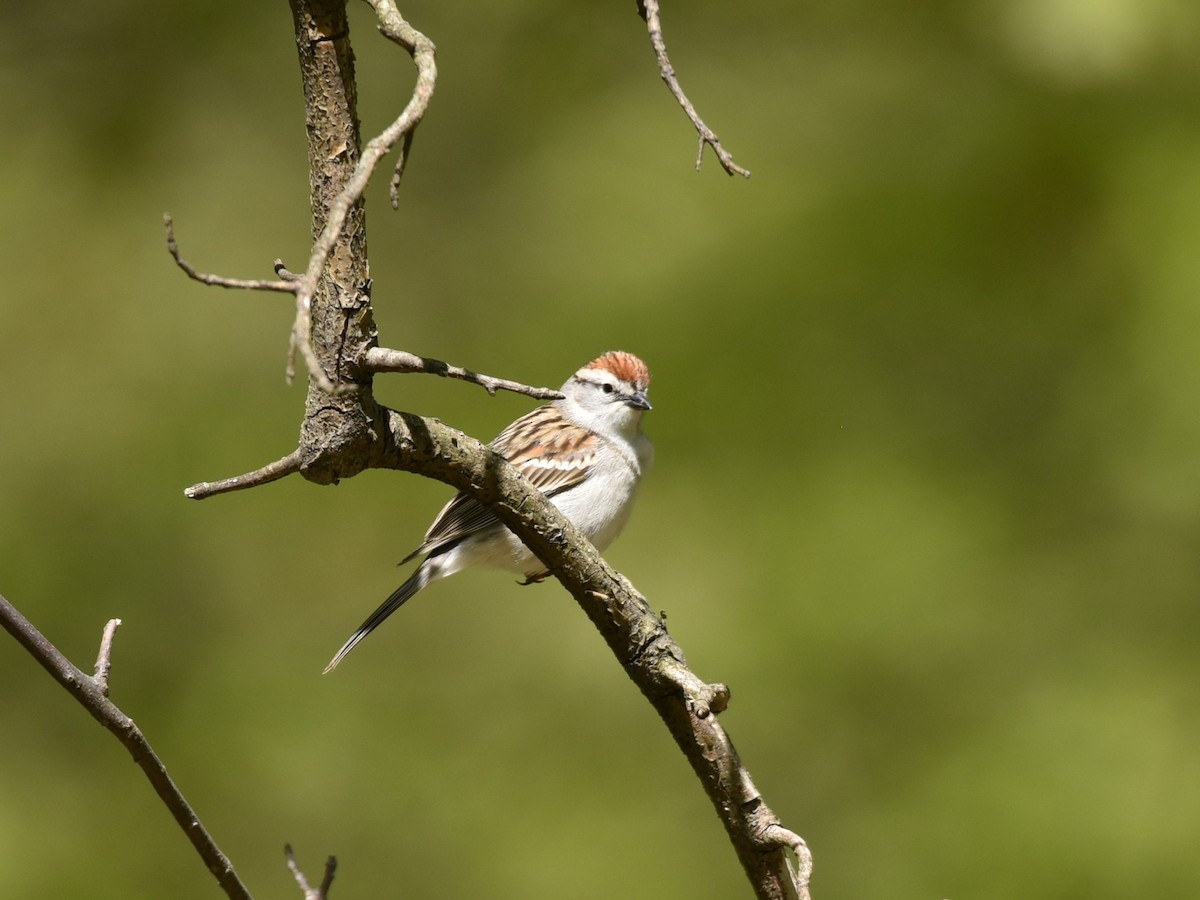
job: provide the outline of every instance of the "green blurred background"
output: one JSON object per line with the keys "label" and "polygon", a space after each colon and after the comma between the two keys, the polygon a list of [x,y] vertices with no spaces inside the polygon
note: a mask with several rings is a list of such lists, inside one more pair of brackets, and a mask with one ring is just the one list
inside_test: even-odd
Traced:
{"label": "green blurred background", "polygon": [[[814,848],[817,898],[1200,897],[1200,465],[1200,8],[1191,0],[669,3],[664,24],[674,63],[694,102],[754,178],[728,179],[710,156],[695,174],[692,131],[660,82],[635,3],[511,1],[455,7],[426,2],[403,8],[439,45],[439,92],[416,141],[398,215],[387,209],[385,178],[369,192],[370,250],[382,343],[551,386],[603,349],[630,349],[650,361],[657,461],[629,530],[608,556],[669,618],[697,673],[733,686],[725,722],[768,802]],[[308,237],[303,108],[286,4],[75,2],[10,8],[0,69],[0,265],[0,589],[79,665],[90,666],[105,619],[120,615],[112,695],[142,726],[257,897],[297,897],[281,852],[290,840],[310,875],[337,853],[336,897],[645,898],[749,895],[720,825],[678,751],[577,608],[555,583],[520,589],[503,573],[467,573],[420,596],[329,678],[319,672],[346,635],[404,577],[392,565],[415,545],[449,489],[408,475],[376,471],[324,490],[297,479],[197,504],[183,499],[185,485],[247,471],[293,448],[304,394],[283,384],[288,300],[201,288],[175,271],[164,248],[161,212],[173,212],[184,253],[201,269],[261,278],[275,257],[302,266]],[[0,642],[0,883],[7,898],[211,898],[219,892],[125,753],[7,637]],[[439,417],[486,439],[530,404],[423,376],[382,376],[376,392],[389,405]],[[407,98],[413,70],[352,7],[365,131],[380,129]]]}

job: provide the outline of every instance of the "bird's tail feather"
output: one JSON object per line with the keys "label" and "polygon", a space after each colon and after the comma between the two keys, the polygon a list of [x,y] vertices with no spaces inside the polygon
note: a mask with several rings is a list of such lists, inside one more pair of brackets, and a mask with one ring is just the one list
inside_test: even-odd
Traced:
{"label": "bird's tail feather", "polygon": [[416,571],[377,608],[351,636],[336,654],[324,670],[323,674],[329,673],[369,634],[408,600],[434,580],[436,569],[427,562],[418,567]]}

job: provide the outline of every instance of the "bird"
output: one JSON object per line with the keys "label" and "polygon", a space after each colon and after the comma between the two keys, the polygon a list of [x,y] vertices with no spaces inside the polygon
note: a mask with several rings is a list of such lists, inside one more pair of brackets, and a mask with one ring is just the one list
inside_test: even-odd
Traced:
{"label": "bird", "polygon": [[[648,398],[650,374],[646,364],[632,353],[610,350],[578,369],[561,388],[563,397],[515,419],[489,445],[535,485],[603,552],[628,522],[640,481],[653,462],[653,446],[642,430],[642,415],[652,408]],[[540,581],[549,574],[537,557],[488,509],[464,492],[459,492],[445,505],[430,526],[420,546],[401,561],[401,566],[420,556],[425,557],[412,574],[362,623],[330,661],[324,672],[331,672],[360,642],[409,599],[434,582],[475,565],[489,565],[524,574],[526,584]]]}

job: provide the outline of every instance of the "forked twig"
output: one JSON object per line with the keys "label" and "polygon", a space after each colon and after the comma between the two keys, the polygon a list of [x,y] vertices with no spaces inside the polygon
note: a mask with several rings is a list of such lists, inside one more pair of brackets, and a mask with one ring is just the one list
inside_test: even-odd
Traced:
{"label": "forked twig", "polygon": [[319,886],[315,888],[311,887],[295,859],[293,850],[290,844],[286,844],[284,849],[288,867],[292,873],[303,893],[305,900],[327,900],[336,869],[337,863],[336,857],[331,855],[327,858],[322,880]]}
{"label": "forked twig", "polygon": [[751,174],[749,170],[737,164],[730,153],[721,144],[717,136],[710,127],[705,124],[682,89],[669,59],[662,31],[658,0],[638,0],[638,12],[646,23],[659,68],[660,75],[696,130],[698,137],[698,146],[696,169],[700,170],[705,145],[711,146],[723,169],[731,176],[737,174],[749,179]]}

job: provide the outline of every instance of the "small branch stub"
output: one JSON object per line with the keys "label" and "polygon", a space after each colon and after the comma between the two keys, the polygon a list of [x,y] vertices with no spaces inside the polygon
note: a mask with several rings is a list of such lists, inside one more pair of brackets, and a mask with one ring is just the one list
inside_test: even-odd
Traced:
{"label": "small branch stub", "polygon": [[120,619],[114,618],[108,621],[104,629],[95,667],[93,679],[103,696],[107,697],[109,693],[108,679],[111,666],[111,659],[112,647],[116,629],[122,624]]}
{"label": "small branch stub", "polygon": [[286,456],[251,472],[216,482],[202,482],[185,489],[185,496],[191,499],[202,499],[211,496],[245,489],[274,481],[300,470],[301,454],[298,448]]}

